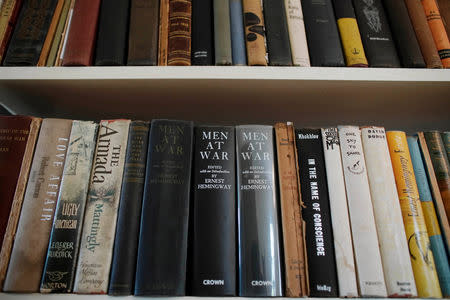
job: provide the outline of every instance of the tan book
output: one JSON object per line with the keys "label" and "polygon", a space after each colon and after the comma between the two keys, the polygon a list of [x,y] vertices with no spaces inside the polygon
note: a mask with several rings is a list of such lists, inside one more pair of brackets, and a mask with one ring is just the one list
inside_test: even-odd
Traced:
{"label": "tan book", "polygon": [[67,40],[68,34],[69,33],[72,16],[75,3],[75,0],[70,0],[70,5],[68,13],[65,21],[64,28],[62,32],[60,44],[59,44],[57,53],[54,66],[61,66],[63,57],[64,55],[64,51]]}
{"label": "tan book", "polygon": [[71,0],[64,0],[64,4],[62,8],[61,15],[58,22],[55,33],[49,52],[46,63],[46,66],[49,67],[54,66],[56,61],[58,50],[62,40],[62,37],[65,25],[70,8]]}
{"label": "tan book", "polygon": [[293,65],[304,67],[310,67],[309,53],[307,44],[305,28],[301,4],[300,0],[284,0],[289,34]]}
{"label": "tan book", "polygon": [[40,56],[38,61],[37,66],[45,66],[50,49],[52,43],[55,35],[56,30],[61,14],[64,2],[64,0],[58,0],[48,31],[42,48]]}
{"label": "tan book", "polygon": [[247,52],[247,60],[249,66],[267,66],[268,62],[267,61],[265,37],[265,32],[263,15],[262,8],[262,0],[243,0],[244,23],[245,31],[245,37]]}
{"label": "tan book", "polygon": [[7,48],[7,44],[8,44],[12,34],[14,25],[17,19],[19,13],[22,0],[4,0],[1,6],[0,13],[0,63],[2,62],[3,58],[6,53]]}
{"label": "tan book", "polygon": [[159,42],[158,53],[158,66],[166,66],[168,57],[168,42],[169,22],[168,24],[169,16],[169,0],[161,0],[160,5],[160,14],[159,31],[158,44]]}
{"label": "tan book", "polygon": [[71,120],[55,119],[44,119],[42,123],[25,194],[9,265],[3,289],[7,292],[38,292],[49,240],[62,175],[72,122]]}

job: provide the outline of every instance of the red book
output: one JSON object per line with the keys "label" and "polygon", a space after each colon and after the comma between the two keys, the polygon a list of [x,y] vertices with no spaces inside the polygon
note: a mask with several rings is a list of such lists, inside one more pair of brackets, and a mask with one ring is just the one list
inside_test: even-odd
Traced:
{"label": "red book", "polygon": [[62,66],[88,66],[92,65],[96,39],[99,12],[100,4],[100,0],[76,0],[74,8],[72,18],[62,62]]}

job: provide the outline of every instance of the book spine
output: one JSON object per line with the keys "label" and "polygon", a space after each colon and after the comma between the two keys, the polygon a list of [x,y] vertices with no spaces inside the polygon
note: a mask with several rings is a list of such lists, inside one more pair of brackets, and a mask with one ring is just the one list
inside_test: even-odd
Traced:
{"label": "book spine", "polygon": [[213,13],[212,5],[212,1],[208,0],[193,0],[192,5],[192,58],[191,56],[192,65],[212,65],[214,56],[213,53],[213,21],[212,17]]}
{"label": "book spine", "polygon": [[155,295],[178,296],[185,295],[188,226],[193,137],[193,123],[185,121],[165,120],[153,120],[151,124],[142,209],[136,273],[135,295]]}
{"label": "book spine", "polygon": [[59,189],[72,122],[71,120],[51,119],[45,119],[42,123],[38,141],[36,147],[29,178],[23,202],[21,214],[18,224],[6,278],[3,288],[4,292],[38,292],[46,255],[55,208],[58,197]]}
{"label": "book spine", "polygon": [[441,68],[443,67],[433,39],[433,37],[429,27],[427,23],[426,16],[422,5],[420,1],[414,0],[404,0],[407,7],[411,22],[415,32],[422,54],[427,68]]}
{"label": "book spine", "polygon": [[159,20],[161,24],[165,24],[163,20],[159,18],[160,9],[159,11],[160,0],[131,0],[129,26],[128,48],[127,65],[135,66],[138,65],[158,65],[158,42]]}
{"label": "book spine", "polygon": [[236,296],[236,203],[235,131],[233,127],[220,127],[202,126],[195,129],[195,137],[193,195],[193,229],[192,294],[198,296]]}
{"label": "book spine", "polygon": [[330,209],[333,233],[338,285],[339,297],[358,297],[358,291],[354,258],[353,247],[348,210],[347,199],[341,157],[341,152],[338,131],[335,127],[321,129],[327,180],[330,203]]}
{"label": "book spine", "polygon": [[230,0],[230,16],[231,34],[232,56],[233,65],[247,65],[246,54],[245,42],[244,23],[242,0]]}
{"label": "book spine", "polygon": [[447,155],[448,160],[450,161],[450,131],[445,131],[447,132],[441,132],[441,138],[443,142]]}
{"label": "book spine", "polygon": [[400,67],[400,63],[391,33],[386,15],[381,0],[353,0],[353,2],[364,47],[367,58],[371,67]]}
{"label": "book spine", "polygon": [[302,7],[304,14],[304,19],[309,51],[311,66],[320,66],[341,67],[345,66],[338,30],[331,0],[301,0]]}
{"label": "book spine", "polygon": [[[298,163],[298,169],[303,206],[302,211],[305,222],[306,251],[308,268],[308,274],[310,297],[338,297],[335,253],[333,245],[333,238],[330,209],[326,179],[325,163],[323,153],[321,134],[320,129],[302,129],[296,131],[296,143]],[[327,273],[322,271],[327,269]]]}
{"label": "book spine", "polygon": [[368,65],[361,39],[358,25],[351,0],[334,0],[333,3],[338,26],[343,49],[346,61],[346,65],[349,67],[367,67]]}
{"label": "book spine", "polygon": [[54,66],[56,65],[57,55],[59,47],[63,40],[63,32],[70,8],[71,1],[69,0],[65,0],[62,9],[61,14],[56,27],[54,38],[51,44],[51,45],[47,59],[46,64],[47,67]]}
{"label": "book spine", "polygon": [[169,22],[169,0],[161,0],[160,4],[159,21],[159,25],[158,48],[158,66],[167,66],[168,56],[168,44]]}
{"label": "book spine", "polygon": [[78,261],[74,286],[74,293],[106,294],[107,290],[110,271],[117,216],[121,187],[130,121],[126,120],[102,120],[99,125],[97,143],[92,168],[82,231]]}
{"label": "book spine", "polygon": [[437,0],[437,2],[440,14],[444,24],[447,33],[450,37],[450,2],[446,0]]}
{"label": "book spine", "polygon": [[70,293],[73,288],[73,282],[77,260],[84,213],[94,150],[97,136],[98,125],[92,122],[84,121],[73,121],[67,152],[58,200],[55,211],[55,215],[47,251],[47,256],[43,271],[40,289],[41,293]]}
{"label": "book spine", "polygon": [[72,19],[75,2],[75,0],[70,0],[70,5],[66,20],[64,26],[63,32],[62,33],[60,45],[59,45],[57,54],[55,62],[55,66],[61,66],[62,64],[62,59],[63,59],[66,46],[68,37],[68,33]]}
{"label": "book spine", "polygon": [[0,63],[2,63],[6,49],[7,49],[10,39],[18,17],[22,4],[22,0],[4,0],[1,7],[0,16]]}
{"label": "book spine", "polygon": [[98,30],[96,42],[95,63],[96,66],[123,66],[125,62],[128,26],[129,22],[129,0],[116,0],[114,1],[102,1],[99,17],[98,26]]}
{"label": "book spine", "polygon": [[425,68],[426,66],[412,24],[404,1],[390,0],[383,0],[384,7],[387,15],[395,44],[403,67],[412,68]]}
{"label": "book spine", "polygon": [[425,13],[427,20],[429,26],[441,61],[444,68],[450,68],[450,41],[444,26],[443,21],[440,14],[439,9],[435,0],[421,0]]}
{"label": "book spine", "polygon": [[39,118],[32,118],[29,127],[28,137],[23,154],[23,156],[17,181],[12,199],[10,210],[8,210],[8,215],[9,215],[1,246],[0,259],[0,288],[2,290],[11,254],[11,252],[15,236],[25,192],[36,142],[42,120]]}
{"label": "book spine", "polygon": [[263,15],[262,10],[262,5],[260,0],[243,0],[244,25],[245,27],[245,37],[247,53],[247,60],[249,66],[267,66],[266,48],[265,39],[265,31]]}
{"label": "book spine", "polygon": [[285,0],[285,7],[286,11],[287,21],[290,43],[292,58],[292,62],[294,66],[309,67],[310,65],[308,47],[306,37],[305,27],[302,9],[300,1],[294,0]]}
{"label": "book spine", "polygon": [[[278,201],[276,196],[273,135],[273,126],[244,125],[236,127],[237,174],[238,196],[238,224],[239,284],[239,296],[282,296],[281,268],[279,238]],[[258,216],[266,216],[261,218]]]}
{"label": "book spine", "polygon": [[450,267],[444,243],[437,218],[435,209],[424,166],[419,146],[417,137],[408,137],[407,140],[418,188],[422,208],[430,241],[431,247],[435,261],[437,273],[443,297],[450,297]]}
{"label": "book spine", "polygon": [[231,38],[230,11],[229,0],[213,0],[214,22],[214,36],[215,58],[215,65],[231,65],[232,61]]}
{"label": "book spine", "polygon": [[287,297],[302,297],[308,295],[308,290],[306,274],[306,265],[304,249],[305,249],[305,242],[303,233],[304,229],[304,223],[301,212],[301,204],[295,146],[295,135],[292,123],[277,123],[275,127],[278,173],[280,192],[281,217],[283,233],[285,276],[285,293]]}
{"label": "book spine", "polygon": [[60,18],[64,2],[64,0],[58,0],[51,20],[50,25],[45,38],[39,58],[37,64],[37,66],[45,66],[46,64],[49,53],[50,48],[52,43],[55,36],[56,28]]}
{"label": "book spine", "polygon": [[410,156],[405,133],[400,131],[388,131],[386,134],[399,198],[400,202],[407,241],[418,294],[420,298],[434,297],[438,298],[442,297],[435,266],[433,255],[431,249],[423,212],[419,199],[419,195]]}
{"label": "book spine", "polygon": [[169,20],[168,43],[168,59],[167,64],[170,66],[187,66],[191,65],[191,15],[192,17],[191,8],[191,0],[169,0]]}
{"label": "book spine", "polygon": [[[23,5],[11,38],[3,63],[6,66],[36,66],[38,62],[41,52],[52,18],[57,2],[57,0],[47,0],[43,1],[29,0],[24,0]],[[41,20],[38,22],[34,22],[34,20]]]}
{"label": "book spine", "polygon": [[361,138],[361,132],[359,128],[355,126],[339,126],[338,129],[341,148],[341,153],[343,169],[351,226],[359,289],[361,297],[387,297],[387,294],[377,233],[367,172]]}
{"label": "book spine", "polygon": [[417,297],[417,292],[411,262],[409,258],[409,253],[398,195],[387,143],[385,131],[383,127],[364,127],[361,131],[363,146],[373,208],[379,241],[382,264],[384,268],[384,273],[388,297]]}
{"label": "book spine", "polygon": [[113,256],[111,264],[111,272],[108,290],[108,294],[113,295],[132,295],[134,288],[134,279],[136,267],[136,261],[140,220],[145,172],[145,167],[147,156],[149,126],[149,122],[137,121],[133,121],[130,125],[122,184],[115,238]]}

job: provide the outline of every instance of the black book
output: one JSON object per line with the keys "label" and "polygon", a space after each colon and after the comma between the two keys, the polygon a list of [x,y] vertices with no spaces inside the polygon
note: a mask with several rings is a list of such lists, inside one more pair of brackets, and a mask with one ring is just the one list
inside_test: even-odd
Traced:
{"label": "black book", "polygon": [[383,0],[384,7],[387,15],[392,33],[402,65],[403,67],[412,68],[424,68],[426,67],[416,35],[410,19],[406,5],[404,1],[392,0]]}
{"label": "black book", "polygon": [[208,126],[202,126],[195,129],[195,137],[193,195],[193,231],[192,246],[193,250],[192,263],[192,294],[196,296],[236,296],[236,236],[235,232],[236,222],[236,194],[235,141],[234,127]]}
{"label": "black book", "polygon": [[263,5],[264,19],[266,31],[266,35],[269,61],[269,65],[274,66],[292,66],[292,60],[290,42],[287,24],[285,5],[285,1],[277,0],[264,0]]}
{"label": "black book", "polygon": [[193,136],[193,123],[185,121],[165,120],[153,120],[151,123],[142,209],[135,286],[135,295],[150,295],[181,296],[185,294],[188,225]]}
{"label": "black book", "polygon": [[249,297],[282,296],[282,287],[281,274],[278,205],[275,176],[273,126],[251,125],[236,126],[237,176],[238,200],[238,232],[239,278],[239,295]]}
{"label": "black book", "polygon": [[341,67],[345,66],[345,63],[335,17],[331,0],[301,0],[304,19],[311,65],[312,66],[318,66]]}
{"label": "black book", "polygon": [[369,67],[401,67],[400,63],[391,33],[388,22],[381,0],[373,0],[369,1],[353,0],[354,7],[358,23],[365,52],[369,63]]}
{"label": "black book", "polygon": [[45,0],[41,1],[35,0],[24,0],[22,6],[11,40],[9,44],[3,64],[5,66],[36,66],[38,62],[47,33],[57,4],[57,0]]}
{"label": "black book", "polygon": [[98,25],[98,31],[96,44],[95,65],[98,66],[121,66],[125,64],[126,53],[128,37],[128,24],[130,0],[110,0],[106,1],[102,1],[101,6]]}
{"label": "black book", "polygon": [[133,293],[134,287],[139,230],[144,184],[149,132],[149,122],[139,121],[133,121],[130,125],[122,184],[115,238],[108,294],[115,295],[129,295]]}
{"label": "black book", "polygon": [[299,179],[301,183],[301,194],[303,205],[302,212],[306,227],[306,250],[308,265],[308,272],[310,292],[310,297],[338,297],[336,267],[330,211],[329,200],[325,167],[321,133],[320,129],[301,129],[296,131],[296,143],[298,155]]}
{"label": "black book", "polygon": [[192,36],[191,45],[192,49],[191,51],[192,55],[191,59],[192,65],[213,65],[213,42],[214,44],[213,35],[213,22],[212,18],[213,14],[212,4],[212,0],[192,0]]}

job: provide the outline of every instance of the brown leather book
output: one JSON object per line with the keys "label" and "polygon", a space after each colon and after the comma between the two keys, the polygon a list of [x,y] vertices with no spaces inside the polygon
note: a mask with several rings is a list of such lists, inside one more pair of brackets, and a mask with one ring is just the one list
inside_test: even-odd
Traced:
{"label": "brown leather book", "polygon": [[[2,192],[2,207],[8,201],[10,201],[10,206],[4,209],[2,208],[0,212],[3,221],[3,216],[5,216],[7,222],[2,235],[2,239],[0,257],[0,290],[2,289],[7,270],[13,242],[22,205],[24,195],[32,160],[36,142],[42,119],[34,117],[23,117],[15,116],[0,118],[1,122],[6,120],[8,128],[1,128],[8,130],[20,130],[14,132],[15,138],[8,142],[10,148],[7,154],[7,161],[1,163],[2,167],[5,162],[6,168],[12,173],[6,178],[2,178],[0,184]],[[5,181],[11,181],[17,173],[17,180],[7,187]],[[12,200],[8,200],[10,196]]]}
{"label": "brown leather book", "polygon": [[450,1],[446,0],[437,0],[437,2],[440,14],[443,21],[444,25],[446,29],[447,34],[449,37],[450,39]]}
{"label": "brown leather book", "polygon": [[265,31],[263,15],[262,10],[262,5],[260,0],[243,0],[244,23],[245,29],[245,37],[247,52],[247,60],[249,66],[267,66],[266,48],[265,41]]}
{"label": "brown leather book", "polygon": [[62,61],[62,66],[91,66],[92,64],[95,46],[99,11],[101,0],[77,0],[75,3],[68,35],[67,42],[65,46],[64,55]]}
{"label": "brown leather book", "polygon": [[49,29],[42,48],[40,56],[38,61],[37,66],[45,66],[46,64],[48,55],[54,39],[56,30],[61,14],[64,2],[64,0],[58,0],[50,25]]}
{"label": "brown leather book", "polygon": [[431,31],[428,25],[426,17],[422,4],[420,0],[405,0],[405,4],[406,4],[415,33],[421,49],[422,54],[426,64],[427,68],[441,68],[443,67],[435,44],[433,38]]}
{"label": "brown leather book", "polygon": [[68,143],[72,124],[72,120],[54,119],[44,119],[42,123],[23,202],[22,208],[6,277],[3,288],[4,292],[38,292],[47,251],[54,213],[58,196]]}
{"label": "brown leather book", "polygon": [[191,0],[169,0],[169,21],[168,44],[168,56],[167,65],[172,66],[191,66],[191,27],[192,5]]}
{"label": "brown leather book", "polygon": [[169,0],[161,0],[160,5],[160,11],[159,34],[159,38],[158,61],[158,65],[163,66],[167,65],[168,53],[168,32],[169,26],[168,28],[169,8]]}
{"label": "brown leather book", "polygon": [[21,8],[22,0],[4,0],[1,11],[0,18],[0,63],[2,62],[5,52],[13,31],[13,29],[17,20],[20,9]]}

